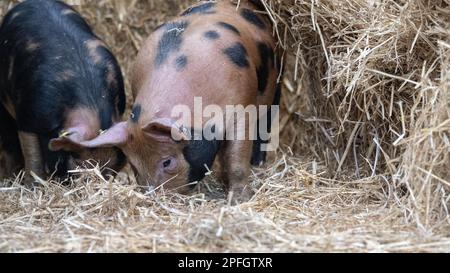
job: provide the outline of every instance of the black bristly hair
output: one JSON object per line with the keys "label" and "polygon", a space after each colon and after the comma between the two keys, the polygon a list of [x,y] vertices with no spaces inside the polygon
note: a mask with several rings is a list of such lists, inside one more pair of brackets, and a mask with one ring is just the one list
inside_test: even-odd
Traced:
{"label": "black bristly hair", "polygon": [[[217,154],[223,142],[224,141],[213,139],[215,140],[208,140],[202,135],[201,140],[190,140],[188,144],[185,147],[183,151],[184,158],[185,158],[189,165],[189,174],[187,183],[197,182],[202,180],[213,165]],[[192,128],[191,133],[193,137],[195,134],[195,132]],[[216,127],[212,126],[212,131],[214,131]]]}
{"label": "black bristly hair", "polygon": [[[66,111],[78,107],[84,107],[97,111],[102,130],[108,129],[113,124],[113,120],[123,114],[126,102],[122,72],[116,59],[108,49],[102,45],[96,48],[95,53],[98,57],[98,61],[94,61],[86,45],[88,41],[99,40],[86,22],[74,9],[60,1],[46,0],[34,0],[23,2],[14,7],[5,17],[0,28],[0,95],[3,100],[6,96],[11,100],[17,114],[16,120],[18,130],[40,135],[45,140],[56,137],[64,124]],[[113,74],[114,84],[108,83],[108,72]],[[68,71],[72,77],[61,79],[61,74]],[[43,143],[43,149],[48,148]]]}

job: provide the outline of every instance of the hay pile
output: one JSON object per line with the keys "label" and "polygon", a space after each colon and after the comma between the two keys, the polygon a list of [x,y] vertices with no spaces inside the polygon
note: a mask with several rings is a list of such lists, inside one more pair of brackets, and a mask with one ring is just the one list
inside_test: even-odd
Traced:
{"label": "hay pile", "polygon": [[[0,182],[0,251],[120,252],[125,251],[165,252],[184,251],[269,251],[286,252],[297,251],[450,251],[450,221],[448,207],[450,200],[450,7],[449,1],[322,0],[318,1],[271,0],[263,2],[275,23],[281,46],[286,49],[282,125],[282,146],[266,167],[253,170],[252,184],[259,192],[250,202],[234,207],[228,205],[213,173],[191,197],[162,192],[143,194],[137,190],[132,176],[126,170],[113,181],[105,181],[94,166],[78,170],[80,175],[69,188],[42,180],[43,187],[32,192],[20,186],[19,179]],[[126,75],[141,43],[154,27],[195,1],[121,0],[85,1],[78,8],[116,53]],[[0,1],[0,14],[4,14],[15,1]]]}
{"label": "hay pile", "polygon": [[[350,172],[358,177],[378,177],[388,184],[390,195],[404,212],[407,222],[415,225],[423,231],[431,231],[444,222],[449,223],[448,205],[450,200],[450,65],[450,1],[410,1],[352,0],[329,1],[323,0],[295,4],[272,0],[273,11],[283,16],[279,19],[281,28],[285,25],[288,39],[285,46],[296,55],[295,68],[288,76],[298,79],[298,88],[291,84],[289,101],[285,101],[290,112],[296,116],[290,116],[292,133],[301,141],[292,141],[304,147],[316,144],[309,150],[318,158],[322,158],[334,177]],[[302,130],[308,130],[312,137],[306,138],[302,136]]]}

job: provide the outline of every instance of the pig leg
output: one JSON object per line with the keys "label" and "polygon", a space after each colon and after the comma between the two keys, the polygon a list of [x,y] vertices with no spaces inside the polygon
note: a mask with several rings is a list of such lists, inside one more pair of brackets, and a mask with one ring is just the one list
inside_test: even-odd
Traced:
{"label": "pig leg", "polygon": [[1,102],[0,104],[0,152],[0,180],[7,178],[11,178],[18,172],[23,168],[23,162],[22,153],[20,147],[20,142],[18,138],[17,127],[15,121],[8,112]]}
{"label": "pig leg", "polygon": [[223,180],[228,190],[232,195],[232,201],[234,204],[248,201],[253,195],[253,193],[249,183],[250,169],[250,162],[252,154],[252,150],[253,142],[249,140],[237,141],[227,141],[225,148],[221,155],[222,169]]}
{"label": "pig leg", "polygon": [[31,133],[19,132],[19,137],[21,145],[23,155],[25,163],[25,168],[26,176],[24,182],[27,186],[32,186],[34,180],[31,175],[31,171],[35,174],[40,177],[44,177],[43,164],[38,135]]}
{"label": "pig leg", "polygon": [[8,178],[12,178],[23,166],[23,164],[20,151],[16,153],[11,153],[10,151],[6,151],[2,146],[3,149],[0,154],[0,180],[2,180]]}
{"label": "pig leg", "polygon": [[[257,139],[253,141],[253,148],[251,160],[251,165],[256,166],[258,167],[262,165],[266,162],[267,152],[262,150],[262,145],[266,145],[270,142],[267,140],[263,140],[261,136],[260,128],[259,128],[261,119],[259,120],[257,127]],[[271,113],[271,109],[269,108],[268,112],[261,118],[264,119],[267,124],[267,133],[271,134],[272,117]]]}
{"label": "pig leg", "polygon": [[266,152],[261,150],[263,144],[267,143],[267,141],[263,141],[259,135],[259,131],[258,133],[257,140],[256,139],[253,143],[253,149],[252,153],[251,164],[258,167],[265,163],[266,159]]}
{"label": "pig leg", "polygon": [[[257,133],[257,139],[254,141],[253,148],[251,163],[254,166],[260,166],[266,162],[267,152],[261,150],[263,144],[269,143],[269,141],[263,140],[260,135],[259,124],[258,122]],[[271,107],[269,107],[268,112],[263,117],[267,123],[267,128],[269,134],[272,130],[272,124],[273,120],[272,111],[272,106],[279,106],[281,99],[281,95],[282,87],[280,83],[278,83],[276,89],[273,102]]]}

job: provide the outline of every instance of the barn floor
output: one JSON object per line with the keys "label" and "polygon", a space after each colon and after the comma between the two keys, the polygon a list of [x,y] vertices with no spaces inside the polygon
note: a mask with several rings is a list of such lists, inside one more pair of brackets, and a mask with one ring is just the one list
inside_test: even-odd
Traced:
{"label": "barn floor", "polygon": [[[125,171],[113,181],[105,181],[96,166],[77,170],[79,177],[73,180],[72,186],[64,187],[52,182],[41,181],[41,186],[33,191],[20,186],[20,178],[0,182],[0,252],[325,252],[450,252],[450,230],[448,222],[426,224],[422,226],[407,222],[405,215],[410,213],[402,204],[402,197],[395,194],[383,176],[359,180],[350,178],[345,181],[328,180],[326,168],[309,157],[295,157],[287,146],[283,146],[265,167],[253,169],[252,185],[258,192],[250,202],[237,206],[229,206],[213,174],[189,197],[160,192],[144,194],[137,189],[131,176]],[[133,0],[129,1],[80,1],[84,4],[78,8],[110,46],[119,58],[125,75],[129,75],[130,65],[141,43],[154,27],[166,18],[176,14],[191,1],[153,1]],[[15,1],[0,1],[0,15],[4,14],[11,6]]]}
{"label": "barn floor", "polygon": [[390,196],[388,188],[382,178],[349,182],[341,182],[322,179],[312,173],[312,164],[303,164],[304,160],[280,154],[270,169],[254,169],[253,185],[259,192],[250,202],[237,206],[229,206],[221,191],[215,182],[214,173],[208,180],[213,183],[202,183],[197,193],[187,196],[159,193],[142,194],[132,183],[133,178],[121,173],[115,182],[104,181],[96,168],[80,170],[81,177],[75,181],[71,187],[63,187],[43,181],[41,187],[32,192],[20,186],[17,181],[7,181],[0,184],[0,252],[324,252],[450,252],[450,231],[444,223],[433,228],[431,232],[420,232],[416,227],[406,223],[394,196]]}

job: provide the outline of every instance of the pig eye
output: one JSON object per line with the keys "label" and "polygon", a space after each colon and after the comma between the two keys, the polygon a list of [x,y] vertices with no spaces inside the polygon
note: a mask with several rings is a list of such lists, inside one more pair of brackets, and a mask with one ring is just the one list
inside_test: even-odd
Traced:
{"label": "pig eye", "polygon": [[168,168],[171,164],[172,163],[171,159],[169,159],[163,162],[163,166],[164,168]]}
{"label": "pig eye", "polygon": [[177,167],[177,162],[175,158],[171,157],[170,158],[166,158],[161,161],[160,165],[164,171],[170,173],[176,171]]}

